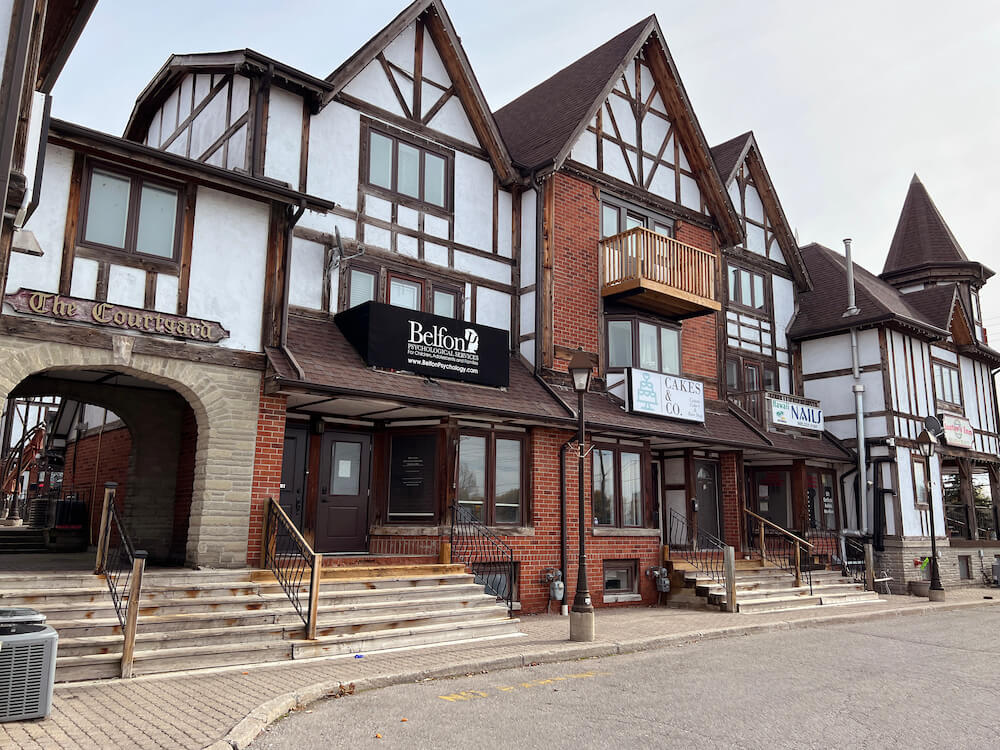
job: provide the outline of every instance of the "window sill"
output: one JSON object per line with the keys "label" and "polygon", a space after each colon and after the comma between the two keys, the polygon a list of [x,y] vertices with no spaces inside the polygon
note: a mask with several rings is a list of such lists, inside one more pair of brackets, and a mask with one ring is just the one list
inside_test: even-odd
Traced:
{"label": "window sill", "polygon": [[605,593],[603,596],[603,603],[628,602],[642,602],[642,596],[637,593],[625,593],[609,594]]}
{"label": "window sill", "polygon": [[627,537],[659,537],[661,533],[659,529],[653,528],[628,528],[604,526],[594,526],[592,530],[592,536]]}

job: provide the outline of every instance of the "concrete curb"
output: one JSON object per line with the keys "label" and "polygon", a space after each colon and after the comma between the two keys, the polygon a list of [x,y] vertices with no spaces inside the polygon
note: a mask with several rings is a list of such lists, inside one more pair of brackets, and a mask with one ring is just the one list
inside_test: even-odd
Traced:
{"label": "concrete curb", "polygon": [[[915,605],[894,609],[826,615],[808,618],[762,623],[752,623],[611,642],[573,644],[568,642],[555,648],[547,647],[527,650],[519,655],[473,660],[446,665],[439,668],[406,671],[353,680],[356,691],[369,690],[428,679],[437,679],[461,676],[467,673],[521,668],[535,664],[553,663],[632,653],[685,645],[702,641],[788,630],[802,629],[830,624],[847,624],[883,618],[926,614],[1000,605],[1000,599],[967,602]],[[270,725],[294,709],[302,709],[338,691],[343,681],[331,680],[313,684],[266,701],[252,711],[223,738],[207,746],[202,750],[244,750]]]}

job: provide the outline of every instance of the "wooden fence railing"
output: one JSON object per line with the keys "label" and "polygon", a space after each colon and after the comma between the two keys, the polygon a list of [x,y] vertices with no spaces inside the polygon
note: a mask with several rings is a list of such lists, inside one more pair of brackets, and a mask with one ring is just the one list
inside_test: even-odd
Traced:
{"label": "wooden fence railing", "polygon": [[716,259],[713,253],[697,248],[639,226],[601,241],[601,260],[603,268],[603,282],[606,288],[630,280],[649,280],[706,299],[715,300],[715,271]]}

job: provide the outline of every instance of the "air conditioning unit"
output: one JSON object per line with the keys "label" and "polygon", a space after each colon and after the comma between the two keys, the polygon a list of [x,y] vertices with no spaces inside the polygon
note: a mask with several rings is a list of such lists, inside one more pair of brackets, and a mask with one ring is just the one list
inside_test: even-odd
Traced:
{"label": "air conditioning unit", "polygon": [[48,625],[23,623],[0,623],[0,723],[48,717],[51,711],[58,636],[55,630]]}

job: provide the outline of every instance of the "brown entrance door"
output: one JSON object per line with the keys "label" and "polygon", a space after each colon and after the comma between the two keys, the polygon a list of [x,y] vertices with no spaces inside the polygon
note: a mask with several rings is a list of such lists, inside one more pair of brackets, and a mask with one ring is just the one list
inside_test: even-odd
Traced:
{"label": "brown entrance door", "polygon": [[316,552],[327,553],[367,551],[369,503],[371,437],[365,434],[328,432],[323,437],[320,470],[315,539]]}
{"label": "brown entrance door", "polygon": [[298,529],[302,529],[304,503],[307,448],[308,434],[305,428],[288,427],[285,434],[280,491],[280,505]]}

